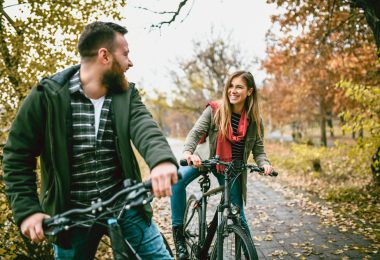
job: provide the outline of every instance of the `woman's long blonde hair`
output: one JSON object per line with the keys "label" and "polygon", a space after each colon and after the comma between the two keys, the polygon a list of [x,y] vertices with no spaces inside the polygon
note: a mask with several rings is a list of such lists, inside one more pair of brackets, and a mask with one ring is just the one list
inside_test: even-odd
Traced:
{"label": "woman's long blonde hair", "polygon": [[231,75],[228,79],[223,91],[223,97],[221,102],[214,116],[214,120],[223,138],[225,138],[227,134],[228,125],[231,121],[232,110],[232,106],[229,101],[228,94],[228,90],[230,86],[233,79],[239,77],[243,79],[249,89],[253,88],[252,94],[247,97],[245,101],[245,107],[247,118],[251,123],[255,122],[257,127],[257,131],[260,138],[262,138],[261,133],[261,120],[258,99],[256,86],[253,75],[249,72],[245,71],[237,71]]}

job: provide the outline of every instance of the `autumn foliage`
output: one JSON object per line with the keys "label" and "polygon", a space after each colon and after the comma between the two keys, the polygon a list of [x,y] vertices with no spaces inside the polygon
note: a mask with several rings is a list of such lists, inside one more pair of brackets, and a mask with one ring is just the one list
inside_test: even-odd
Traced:
{"label": "autumn foliage", "polygon": [[[125,1],[82,1],[76,0],[68,2],[64,1],[18,1],[18,5],[8,1],[0,0],[0,88],[1,92],[0,107],[0,144],[4,143],[11,123],[20,104],[30,90],[42,77],[50,75],[67,66],[79,62],[76,49],[78,36],[86,24],[90,21],[94,21],[100,18],[110,17],[121,20],[120,8],[126,5]],[[0,236],[0,258],[13,258],[17,256],[28,256],[33,258],[52,259],[52,252],[51,245],[46,243],[41,246],[36,245],[21,237],[18,227],[14,223],[4,192],[4,183],[0,182],[0,205],[2,213],[0,219],[0,227],[3,231]]]}
{"label": "autumn foliage", "polygon": [[329,120],[339,119],[340,114],[355,106],[355,102],[349,99],[342,88],[337,87],[342,80],[375,88],[379,86],[379,66],[373,34],[366,21],[361,9],[348,5],[346,1],[288,1],[268,1],[281,7],[282,12],[273,16],[274,30],[279,29],[280,33],[275,35],[273,31],[269,31],[267,37],[269,44],[267,50],[268,58],[263,61],[263,67],[270,75],[263,93],[270,109],[269,113],[275,125],[279,127],[290,123],[301,129],[316,121],[320,127],[321,145],[327,145],[326,128]]}

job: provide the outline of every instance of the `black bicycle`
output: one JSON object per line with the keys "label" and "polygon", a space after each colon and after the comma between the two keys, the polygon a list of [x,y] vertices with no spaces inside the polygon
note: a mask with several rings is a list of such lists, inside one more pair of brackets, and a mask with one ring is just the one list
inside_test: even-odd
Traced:
{"label": "black bicycle", "polygon": [[[92,203],[91,207],[80,209],[72,209],[60,214],[54,216],[43,221],[43,227],[45,235],[50,236],[54,236],[63,231],[68,230],[74,227],[90,227],[96,224],[105,225],[108,229],[108,235],[111,241],[110,245],[113,253],[114,259],[141,259],[123,235],[120,227],[118,221],[122,216],[125,210],[129,210],[133,207],[144,205],[152,201],[154,196],[151,190],[151,181],[149,180],[145,182],[137,182],[130,179],[124,181],[124,187],[109,199],[105,201],[99,200]],[[165,245],[171,256],[174,256],[165,237],[161,234],[163,238]]]}
{"label": "black bicycle", "polygon": [[[198,196],[193,194],[188,198],[184,218],[184,233],[191,259],[258,259],[257,253],[252,239],[244,229],[240,222],[240,210],[238,206],[234,205],[230,202],[230,189],[237,178],[245,171],[256,172],[260,174],[264,174],[264,169],[252,164],[246,164],[240,161],[222,162],[217,156],[209,160],[203,160],[200,169],[201,176],[199,182],[202,194]],[[217,165],[224,166],[224,185],[210,190],[211,185],[209,175],[211,173],[215,173]],[[206,220],[207,204],[210,196],[221,195],[220,201],[218,205],[212,221],[208,224]],[[183,166],[187,165],[186,159],[179,162]],[[269,176],[278,176],[277,172],[273,171]]]}

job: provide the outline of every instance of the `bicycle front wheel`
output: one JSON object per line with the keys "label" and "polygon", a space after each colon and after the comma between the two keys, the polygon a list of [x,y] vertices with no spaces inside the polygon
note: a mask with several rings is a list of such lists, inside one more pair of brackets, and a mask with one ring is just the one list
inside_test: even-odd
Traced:
{"label": "bicycle front wheel", "polygon": [[187,201],[186,206],[184,217],[184,234],[189,253],[191,259],[198,259],[199,253],[199,247],[200,229],[201,209],[195,196],[191,195]]}
{"label": "bicycle front wheel", "polygon": [[166,238],[162,232],[160,232],[161,235],[163,239],[163,241],[165,245],[165,247],[168,251],[171,257],[174,257],[174,255],[168,242]]}
{"label": "bicycle front wheel", "polygon": [[252,240],[244,231],[241,226],[233,224],[227,226],[225,231],[223,235],[223,241],[222,245],[218,245],[214,246],[211,257],[212,260],[218,259],[217,251],[218,247],[222,247],[223,255],[223,259],[232,259],[230,260],[239,259],[247,259],[254,260],[258,259],[257,253]]}

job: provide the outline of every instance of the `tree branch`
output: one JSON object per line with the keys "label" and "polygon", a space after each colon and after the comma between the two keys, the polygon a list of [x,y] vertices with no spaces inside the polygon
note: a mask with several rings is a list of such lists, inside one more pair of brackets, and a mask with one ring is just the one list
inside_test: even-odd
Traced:
{"label": "tree branch", "polygon": [[15,30],[18,35],[22,34],[21,33],[21,31],[16,25],[16,24],[11,17],[7,14],[2,6],[0,8],[0,12],[2,16],[4,16],[9,23]]}
{"label": "tree branch", "polygon": [[3,9],[4,9],[15,6],[26,4],[26,2],[20,3],[22,2],[15,4],[11,4],[7,6],[4,6]]}
{"label": "tree branch", "polygon": [[352,2],[356,4],[355,5],[363,10],[368,24],[371,29],[372,30],[374,35],[375,41],[378,51],[378,56],[380,59],[380,7],[377,2],[378,1],[364,0],[352,0]]}
{"label": "tree branch", "polygon": [[332,28],[328,28],[328,29],[321,40],[321,44],[322,43],[324,44],[328,36],[332,33],[338,30],[339,29],[350,20],[355,17],[355,14],[351,14],[348,18],[337,25],[336,27]]}
{"label": "tree branch", "polygon": [[3,8],[4,7],[1,7],[0,12],[7,20],[12,26],[13,27],[16,29],[15,23],[14,22],[11,18],[5,11]]}
{"label": "tree branch", "polygon": [[[12,58],[10,53],[6,42],[4,33],[5,33],[3,21],[0,17],[0,36],[1,34],[0,41],[0,52],[3,58],[4,63],[6,67],[9,71],[15,71],[15,68],[13,63],[12,62]],[[18,86],[19,82],[17,78],[12,75],[12,73],[11,72],[8,76],[9,81],[16,87]]]}
{"label": "tree branch", "polygon": [[[177,16],[179,15],[182,8],[187,4],[188,0],[182,0],[179,4],[177,10],[173,12],[156,12],[154,13],[163,14],[173,14],[172,18],[169,20],[160,22],[160,23],[153,25],[151,25],[151,28],[157,28],[161,29],[164,24],[169,25],[176,20]],[[190,11],[189,11],[185,17],[185,18],[181,20],[181,22],[189,15]]]}

